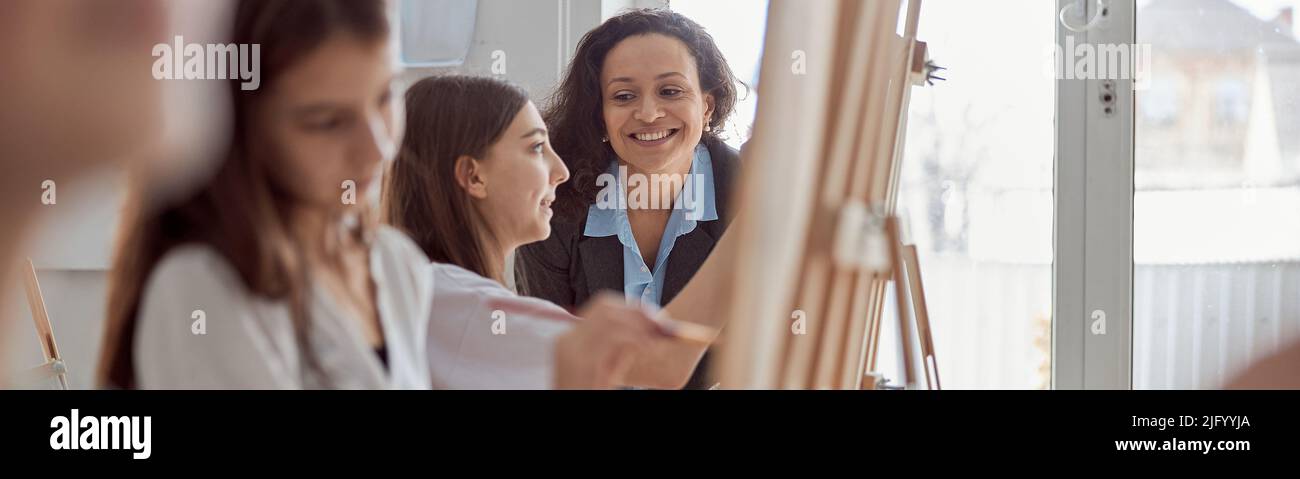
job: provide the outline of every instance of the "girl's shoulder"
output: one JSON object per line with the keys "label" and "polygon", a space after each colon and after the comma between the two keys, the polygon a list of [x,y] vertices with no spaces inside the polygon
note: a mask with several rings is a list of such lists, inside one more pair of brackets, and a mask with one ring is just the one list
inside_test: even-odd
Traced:
{"label": "girl's shoulder", "polygon": [[428,267],[429,261],[421,249],[407,236],[399,230],[383,224],[377,229],[372,248],[374,255],[373,260],[377,262],[373,267],[377,284],[394,294],[399,298],[405,298],[410,305],[412,316],[419,317],[424,316],[418,312],[427,308],[434,283]]}
{"label": "girl's shoulder", "polygon": [[414,241],[401,231],[388,225],[380,225],[375,232],[373,248],[378,254],[387,259],[391,259],[398,262],[409,262],[414,265],[422,265],[428,262],[427,257]]}
{"label": "girl's shoulder", "polygon": [[515,295],[511,291],[496,281],[454,264],[433,262],[429,264],[433,274],[437,295],[441,296],[456,295],[473,295],[486,297]]}
{"label": "girl's shoulder", "polygon": [[207,297],[228,297],[245,295],[247,290],[234,267],[217,250],[208,245],[197,243],[189,243],[176,246],[164,254],[149,275],[143,293],[144,298],[174,298],[187,296],[186,292],[200,292]]}

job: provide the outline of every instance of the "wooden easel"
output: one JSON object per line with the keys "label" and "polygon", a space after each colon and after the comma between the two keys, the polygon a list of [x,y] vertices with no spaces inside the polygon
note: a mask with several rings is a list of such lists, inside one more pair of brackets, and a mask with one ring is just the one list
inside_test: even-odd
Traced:
{"label": "wooden easel", "polygon": [[[753,136],[745,151],[746,172],[739,192],[752,220],[735,225],[739,239],[736,277],[717,380],[731,388],[788,389],[860,389],[867,371],[874,371],[886,285],[891,276],[902,286],[901,245],[887,239],[882,222],[894,214],[910,88],[929,79],[934,67],[926,61],[925,45],[915,39],[922,0],[909,0],[904,33],[897,32],[902,0],[836,1],[771,0],[761,76],[761,96]],[[795,333],[790,320],[795,316],[807,321],[806,334]],[[911,367],[906,369],[906,386],[916,388]],[[907,306],[900,286],[899,309]],[[904,337],[901,346],[910,350],[912,341]],[[900,326],[900,334],[910,334],[910,328]],[[927,340],[922,349],[933,351]]]}
{"label": "wooden easel", "polygon": [[28,371],[26,380],[33,382],[47,379],[53,377],[57,378],[61,389],[68,390],[68,384],[66,374],[66,368],[59,353],[33,262],[29,258],[26,263],[24,278],[27,301],[32,314],[37,334],[40,341],[45,360],[43,365]]}
{"label": "wooden easel", "polygon": [[[899,334],[901,364],[906,380],[910,385],[912,380],[910,376],[915,369],[911,348],[911,324],[907,320],[909,316],[908,307],[916,328],[927,390],[942,390],[929,319],[918,255],[916,246],[901,242],[897,218],[889,218],[886,227],[888,239],[893,246],[890,254],[894,260],[890,269],[892,279],[895,283],[895,297]],[[865,373],[861,389],[905,389],[909,386],[893,386],[886,384],[887,378],[882,374],[870,371]],[[903,289],[899,284],[906,284],[906,294]]]}
{"label": "wooden easel", "polygon": [[920,345],[927,383],[927,389],[938,390],[942,389],[938,370],[938,366],[928,312],[916,245],[907,245],[903,247],[904,260],[908,273],[910,295],[912,299],[913,314],[920,337]]}
{"label": "wooden easel", "polygon": [[[900,328],[906,330],[900,335],[905,344],[903,350],[907,357],[903,363],[907,371],[912,371],[911,353],[910,324],[906,321],[908,306],[916,328],[927,390],[941,390],[936,353],[935,351],[917,250],[915,244],[905,244],[902,240],[897,218],[891,218],[890,237],[891,244],[896,245],[893,278],[895,282],[896,304]],[[906,295],[901,294],[906,286]],[[910,298],[910,303],[903,299]]]}

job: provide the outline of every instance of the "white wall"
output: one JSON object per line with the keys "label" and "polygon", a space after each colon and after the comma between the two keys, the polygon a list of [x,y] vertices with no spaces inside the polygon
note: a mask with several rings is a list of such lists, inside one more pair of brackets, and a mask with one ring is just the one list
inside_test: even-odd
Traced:
{"label": "white wall", "polygon": [[668,6],[668,0],[479,0],[474,38],[464,66],[447,69],[421,68],[408,69],[405,78],[411,81],[440,72],[454,71],[460,73],[480,75],[493,75],[493,52],[500,51],[506,55],[504,78],[525,88],[539,105],[550,95],[561,79],[582,36],[608,18],[628,8],[659,8]]}
{"label": "white wall", "polygon": [[507,0],[479,0],[474,37],[464,65],[454,68],[409,68],[404,78],[411,81],[438,73],[451,72],[479,75],[493,75],[494,58],[492,53],[499,51],[504,54],[504,78],[525,88],[537,103],[541,103],[553,90],[567,67],[577,43],[583,34],[602,20],[603,4],[610,0],[553,0],[531,1]]}
{"label": "white wall", "polygon": [[[102,172],[76,182],[55,181],[56,204],[42,206],[37,217],[37,231],[26,243],[21,254],[32,259],[37,268],[38,278],[61,355],[69,369],[70,388],[89,388],[92,384],[103,324],[107,285],[106,276],[117,226],[123,183],[121,175],[110,172]],[[0,338],[0,350],[6,355],[0,362],[11,370],[0,371],[0,375],[39,366],[43,359],[32,318],[20,285],[21,281],[10,282],[18,290],[4,292],[9,308],[5,317],[16,318]]]}

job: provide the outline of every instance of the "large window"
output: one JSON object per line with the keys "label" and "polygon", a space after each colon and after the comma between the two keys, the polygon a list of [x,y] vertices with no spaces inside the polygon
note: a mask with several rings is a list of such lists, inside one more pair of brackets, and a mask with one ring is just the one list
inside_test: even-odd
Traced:
{"label": "large window", "polygon": [[[913,90],[899,195],[899,211],[917,248],[928,301],[940,374],[945,388],[1041,389],[1050,386],[1052,228],[1053,114],[1054,80],[1043,73],[1044,46],[1053,43],[1053,4],[1039,0],[1001,0],[996,3],[997,27],[970,19],[990,16],[990,3],[964,0],[924,0],[917,37],[927,42],[933,58],[947,70],[949,82]],[[893,357],[882,339],[882,363]]]}
{"label": "large window", "polygon": [[[995,11],[988,2],[925,0],[919,35],[951,81],[912,92],[898,202],[908,241],[918,245],[940,371],[946,388],[1220,388],[1243,366],[1300,337],[1300,43],[1294,17],[1300,0],[999,1]],[[764,1],[673,0],[670,5],[708,27],[743,80],[756,84]],[[1044,75],[1045,48],[1066,42],[1132,46],[1141,79],[1072,79]],[[741,106],[731,141],[737,146],[747,138],[753,98]],[[880,370],[889,370],[893,355],[889,341],[881,341]],[[1080,32],[1058,26],[1062,15],[1075,29],[1098,17],[1101,22]]]}
{"label": "large window", "polygon": [[1152,89],[1137,92],[1139,109],[1134,132],[1135,154],[1133,240],[1133,387],[1138,388],[1213,388],[1222,386],[1239,369],[1300,335],[1300,47],[1291,15],[1300,5],[1300,0],[1150,0],[1138,2],[1137,42],[1152,45]]}

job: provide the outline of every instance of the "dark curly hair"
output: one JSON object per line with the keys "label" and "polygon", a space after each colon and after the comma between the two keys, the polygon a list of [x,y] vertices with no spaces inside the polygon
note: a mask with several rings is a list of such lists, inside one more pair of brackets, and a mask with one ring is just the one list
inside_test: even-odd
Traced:
{"label": "dark curly hair", "polygon": [[712,144],[722,142],[717,133],[722,131],[735,106],[738,81],[712,38],[702,26],[681,14],[664,9],[635,9],[609,19],[582,38],[564,79],[558,89],[549,99],[543,115],[549,128],[552,146],[571,172],[572,180],[558,187],[556,205],[557,218],[578,219],[585,215],[588,207],[594,203],[599,189],[596,180],[617,157],[611,146],[604,141],[603,97],[600,78],[607,55],[615,46],[628,37],[651,34],[661,34],[678,39],[685,44],[696,63],[702,92],[713,95],[715,103],[711,118],[701,141]]}

